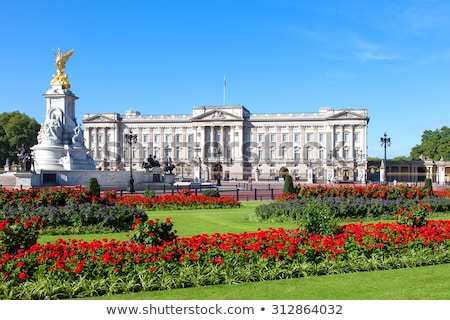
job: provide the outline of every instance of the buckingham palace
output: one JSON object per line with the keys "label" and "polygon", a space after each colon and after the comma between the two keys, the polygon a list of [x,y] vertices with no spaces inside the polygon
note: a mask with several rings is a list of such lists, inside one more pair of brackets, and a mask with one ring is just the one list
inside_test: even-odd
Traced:
{"label": "buckingham palace", "polygon": [[[194,106],[191,114],[172,114],[146,115],[134,110],[126,111],[124,115],[113,113],[84,114],[83,119],[85,143],[94,160],[98,170],[131,170],[146,170],[148,162],[174,163],[174,173],[179,180],[196,181],[208,181],[222,178],[224,180],[268,180],[282,178],[288,173],[297,180],[322,183],[333,181],[365,183],[367,162],[367,134],[369,118],[367,109],[334,109],[327,107],[319,108],[318,112],[278,113],[252,113],[242,105],[232,106]],[[132,142],[125,139],[131,135],[135,138]]]}

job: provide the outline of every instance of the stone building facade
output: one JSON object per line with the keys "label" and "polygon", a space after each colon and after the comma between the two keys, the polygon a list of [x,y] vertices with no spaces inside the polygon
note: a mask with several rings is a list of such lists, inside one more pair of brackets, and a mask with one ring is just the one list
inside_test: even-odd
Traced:
{"label": "stone building facade", "polygon": [[[123,115],[115,113],[85,114],[83,119],[85,143],[90,152],[99,170],[129,170],[130,162],[134,170],[143,170],[143,164],[148,163],[150,157],[162,163],[170,162],[176,165],[174,172],[178,180],[207,181],[219,178],[226,180],[270,180],[281,178],[288,173],[300,181],[324,183],[331,181],[365,182],[367,171],[367,133],[369,118],[367,109],[334,109],[326,107],[310,113],[285,113],[253,114],[241,104],[236,106],[193,106],[192,114],[176,115],[169,114],[157,115],[144,115],[137,111],[128,111]],[[137,141],[129,143],[124,136],[131,133],[137,137]]]}

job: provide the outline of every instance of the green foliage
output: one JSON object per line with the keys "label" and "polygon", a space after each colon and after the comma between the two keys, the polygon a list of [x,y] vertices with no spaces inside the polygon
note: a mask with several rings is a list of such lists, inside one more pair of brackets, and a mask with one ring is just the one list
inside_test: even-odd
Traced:
{"label": "green foliage", "polygon": [[394,217],[394,218],[399,224],[403,224],[409,226],[418,228],[423,226],[427,224],[427,218],[431,210],[430,206],[421,202],[417,206],[413,206],[410,208],[400,209]]}
{"label": "green foliage", "polygon": [[410,154],[411,158],[418,159],[422,157],[422,156],[428,159],[439,160],[442,158],[445,160],[450,160],[450,130],[447,126],[443,126],[441,129],[437,129],[433,131],[429,130],[425,130],[422,136],[421,143],[413,147]]}
{"label": "green foliage", "polygon": [[306,232],[315,234],[326,235],[333,235],[335,232],[337,224],[334,219],[333,213],[329,207],[324,204],[319,204],[313,199],[309,199],[300,217],[299,221],[300,225]]}
{"label": "green foliage", "polygon": [[0,114],[0,162],[3,166],[8,158],[12,164],[13,162],[18,163],[17,150],[22,144],[29,147],[33,146],[37,144],[37,137],[40,127],[39,123],[25,114],[16,111],[7,113],[7,112]]}
{"label": "green foliage", "polygon": [[138,218],[135,223],[132,227],[134,230],[131,236],[131,240],[139,244],[144,244],[150,246],[160,245],[166,241],[173,241],[176,237],[176,231],[173,230],[173,224],[169,218],[167,218],[163,221],[158,218],[154,220],[143,221]]}
{"label": "green foliage", "polygon": [[145,190],[143,193],[144,196],[148,198],[153,198],[157,195],[156,194],[154,190]]}
{"label": "green foliage", "polygon": [[291,193],[289,194],[295,193],[295,188],[294,188],[292,176],[288,174],[286,174],[284,179],[284,183],[283,192],[286,193]]}
{"label": "green foliage", "polygon": [[432,180],[430,178],[426,178],[424,182],[424,188],[428,194],[432,194],[433,188],[432,184]]}
{"label": "green foliage", "polygon": [[17,218],[18,219],[6,219],[0,222],[0,255],[5,253],[12,254],[16,252],[20,249],[28,249],[33,245],[37,243],[39,232],[43,224],[40,218],[21,219]]}
{"label": "green foliage", "polygon": [[93,177],[89,179],[88,185],[88,189],[90,193],[94,196],[100,197],[100,186],[96,178],[94,177]]}
{"label": "green foliage", "polygon": [[394,157],[391,161],[395,162],[399,162],[410,161],[411,159],[410,157],[402,156],[397,156],[399,157]]}
{"label": "green foliage", "polygon": [[218,190],[216,189],[206,189],[202,191],[202,194],[209,197],[220,197],[220,194]]}

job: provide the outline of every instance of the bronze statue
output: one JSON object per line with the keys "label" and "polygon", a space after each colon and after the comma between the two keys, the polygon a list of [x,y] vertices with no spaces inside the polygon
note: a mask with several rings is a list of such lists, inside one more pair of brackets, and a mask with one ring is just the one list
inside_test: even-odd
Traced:
{"label": "bronze statue", "polygon": [[32,166],[34,167],[34,160],[31,153],[31,150],[23,144],[22,145],[17,151],[17,154],[21,171],[25,171],[28,172],[30,171]]}

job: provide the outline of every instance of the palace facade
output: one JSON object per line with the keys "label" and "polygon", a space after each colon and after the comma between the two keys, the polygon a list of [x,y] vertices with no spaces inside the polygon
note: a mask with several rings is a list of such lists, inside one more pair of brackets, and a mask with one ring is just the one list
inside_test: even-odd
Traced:
{"label": "palace facade", "polygon": [[[193,106],[192,114],[178,115],[167,114],[159,115],[144,115],[137,111],[126,111],[124,115],[116,113],[85,114],[83,119],[85,144],[90,151],[98,169],[103,170],[128,170],[131,163],[133,170],[143,170],[144,165],[155,159],[162,163],[173,163],[175,167],[174,172],[177,179],[196,181],[206,181],[221,178],[225,180],[269,180],[284,176],[288,173],[299,181],[325,183],[333,181],[365,182],[367,173],[367,135],[369,118],[367,109],[334,109],[326,107],[310,113],[276,113],[254,114],[242,105],[235,106]],[[130,133],[136,136],[136,141],[126,140],[125,136]]]}

